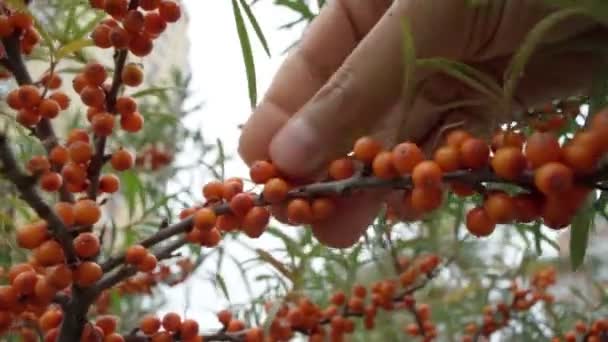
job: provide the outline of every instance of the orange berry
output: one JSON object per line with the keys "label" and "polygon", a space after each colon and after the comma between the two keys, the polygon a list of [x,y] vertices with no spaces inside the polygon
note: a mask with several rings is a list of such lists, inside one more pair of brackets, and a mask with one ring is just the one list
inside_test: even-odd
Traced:
{"label": "orange berry", "polygon": [[68,149],[60,145],[56,145],[51,151],[49,155],[49,158],[51,162],[55,165],[61,166],[65,164],[67,162],[69,158],[69,154]]}
{"label": "orange berry", "polygon": [[84,259],[91,258],[95,256],[99,253],[100,247],[100,242],[98,237],[93,233],[86,232],[80,234],[75,238],[73,242],[76,253],[79,257]]}
{"label": "orange berry", "polygon": [[181,317],[177,314],[173,312],[172,312],[165,314],[165,315],[162,320],[162,326],[166,331],[173,332],[177,332],[180,330],[181,326]]}
{"label": "orange berry", "polygon": [[162,0],[159,4],[158,9],[160,16],[166,21],[172,23],[178,21],[181,16],[181,11],[180,6],[176,2],[169,0]]}
{"label": "orange berry", "polygon": [[141,272],[151,272],[155,270],[157,266],[158,262],[157,258],[152,254],[148,253],[137,266],[138,266],[138,270]]}
{"label": "orange berry", "polygon": [[344,304],[346,299],[344,292],[340,291],[338,291],[331,296],[330,301],[333,304],[337,306],[340,306]]}
{"label": "orange berry", "polygon": [[108,48],[112,47],[112,43],[110,39],[112,28],[103,24],[97,25],[91,34],[91,38],[96,46],[102,48]]}
{"label": "orange berry", "polygon": [[37,302],[49,305],[54,298],[57,292],[57,291],[43,276],[38,276],[34,289],[34,295]]}
{"label": "orange berry", "polygon": [[483,237],[488,236],[494,231],[496,223],[490,218],[484,208],[478,207],[469,211],[466,216],[466,226],[469,232],[474,235],[478,237]]}
{"label": "orange berry", "polygon": [[112,156],[110,162],[113,168],[118,171],[124,171],[129,169],[133,167],[134,163],[134,159],[131,153],[124,149],[120,149],[115,151]]}
{"label": "orange berry", "polygon": [[120,184],[119,178],[116,175],[112,174],[108,174],[101,176],[99,182],[99,187],[100,191],[107,193],[114,193],[118,191]]}
{"label": "orange berry", "polygon": [[418,336],[420,333],[420,331],[417,324],[413,323],[411,323],[407,325],[405,329],[406,333],[410,335],[411,336]]}
{"label": "orange berry", "polygon": [[220,322],[223,326],[227,326],[231,320],[232,318],[232,314],[230,311],[226,310],[223,310],[217,313],[217,317]]}
{"label": "orange berry", "polygon": [[353,286],[352,290],[352,294],[357,297],[361,298],[365,298],[365,297],[367,293],[367,289],[362,285],[357,284]]}
{"label": "orange berry", "polygon": [[249,171],[250,177],[253,182],[257,184],[265,184],[269,180],[277,176],[278,172],[275,166],[270,162],[264,160],[260,160],[254,162],[251,166]]}
{"label": "orange berry", "polygon": [[46,221],[41,220],[28,224],[24,225],[17,229],[16,234],[16,239],[19,246],[26,249],[33,249],[39,247],[44,241],[48,240],[49,236],[48,227]]}
{"label": "orange berry", "polygon": [[[115,333],[106,334],[104,338],[104,342],[125,342],[125,340],[123,336],[118,333],[113,332]],[[157,341],[153,341],[151,342],[155,342]]]}
{"label": "orange berry", "polygon": [[114,116],[111,114],[106,112],[102,112],[95,115],[92,119],[92,128],[95,134],[99,136],[107,136],[111,135],[114,128]]}
{"label": "orange berry", "polygon": [[98,222],[101,217],[101,210],[96,202],[92,200],[88,199],[84,199],[75,203],[74,206],[75,223],[78,225],[83,225],[85,226],[92,225]]}
{"label": "orange berry", "polygon": [[[21,99],[19,95],[19,89],[15,89],[7,93],[6,100],[6,101],[10,108],[14,109],[15,110],[20,110],[23,108],[23,104]],[[2,17],[1,15],[0,18]]]}
{"label": "orange berry", "polygon": [[251,193],[240,193],[231,198],[229,205],[232,213],[238,217],[243,217],[247,214],[249,210],[254,207],[255,203]]}
{"label": "orange berry", "polygon": [[106,97],[104,90],[98,86],[94,86],[86,85],[79,94],[83,103],[88,106],[92,107],[101,108],[105,105]]}
{"label": "orange berry", "polygon": [[103,277],[103,272],[100,266],[96,262],[83,262],[78,265],[74,273],[74,280],[77,285],[83,287],[87,287],[92,285]]}
{"label": "orange berry", "polygon": [[167,23],[159,14],[154,12],[150,12],[145,14],[144,19],[144,28],[145,32],[153,36],[159,35],[165,31],[167,27]]}
{"label": "orange berry", "polygon": [[16,276],[20,274],[21,273],[29,271],[35,272],[34,268],[30,264],[26,263],[18,263],[20,264],[15,264],[10,267],[8,274],[9,283],[13,283]]}
{"label": "orange berry", "polygon": [[398,145],[393,148],[392,153],[392,161],[395,168],[399,174],[404,174],[412,172],[415,166],[422,162],[425,158],[423,153],[417,145],[413,143],[409,142],[405,142]]}
{"label": "orange berry", "polygon": [[210,247],[214,247],[218,245],[221,240],[221,234],[218,229],[214,228],[210,230],[199,230],[201,235],[200,236],[200,242],[202,246]]}
{"label": "orange berry", "polygon": [[69,154],[71,160],[76,163],[82,164],[86,163],[91,160],[93,153],[93,148],[89,143],[80,141],[72,142],[68,147]]}
{"label": "orange berry", "polygon": [[32,85],[24,85],[19,88],[19,98],[23,106],[27,108],[33,108],[39,105],[41,99],[41,95],[38,88]]}
{"label": "orange berry", "polygon": [[372,138],[370,137],[361,137],[355,142],[353,150],[355,158],[367,164],[371,164],[376,156],[377,154],[381,152],[382,148],[381,144]]}
{"label": "orange berry", "polygon": [[117,112],[122,115],[129,114],[136,112],[138,108],[137,104],[133,98],[128,96],[121,96],[117,98],[115,107]]}
{"label": "orange berry", "polygon": [[353,176],[355,171],[355,167],[354,163],[352,159],[346,158],[343,158],[332,161],[329,166],[328,173],[331,178],[335,180],[340,180],[349,178]]}
{"label": "orange berry", "polygon": [[14,12],[9,18],[14,27],[19,28],[24,30],[30,28],[33,24],[33,20],[32,16],[28,13],[22,12]]}
{"label": "orange berry", "polygon": [[218,217],[216,223],[217,228],[222,231],[226,232],[230,232],[235,230],[238,229],[241,224],[241,222],[239,218],[232,214],[225,214]]}
{"label": "orange berry", "polygon": [[60,290],[64,289],[71,285],[73,277],[72,271],[66,264],[60,264],[47,269],[46,278],[49,283],[57,289]]}
{"label": "orange berry", "polygon": [[61,173],[65,182],[72,184],[76,184],[79,185],[84,183],[86,179],[86,169],[75,163],[71,162],[64,165],[62,169]]}
{"label": "orange berry", "polygon": [[468,168],[474,169],[478,169],[483,167],[487,165],[489,158],[489,146],[482,139],[471,138],[466,140],[461,144],[460,151],[461,161],[464,166]]}
{"label": "orange berry", "polygon": [[530,222],[536,219],[540,216],[541,210],[541,200],[536,196],[529,194],[519,194],[513,197],[513,202],[515,210],[515,221],[525,223]]}
{"label": "orange berry", "polygon": [[383,151],[378,153],[374,159],[372,163],[372,169],[375,176],[382,179],[392,179],[398,176],[397,170],[394,168],[393,162],[392,153],[387,151]]}
{"label": "orange berry", "polygon": [[503,192],[495,192],[488,195],[484,202],[484,208],[486,213],[491,220],[500,223],[507,223],[515,218],[515,205],[511,197],[507,194]]}
{"label": "orange berry", "polygon": [[68,135],[67,141],[67,145],[69,145],[77,141],[80,141],[88,143],[90,142],[89,136],[86,130],[82,129],[75,128],[70,131]]}
{"label": "orange berry", "polygon": [[564,193],[571,189],[573,185],[574,177],[572,170],[563,164],[555,162],[550,162],[545,164],[536,170],[534,177],[535,186],[536,186],[538,190],[547,195],[559,195]]}
{"label": "orange berry", "polygon": [[330,218],[333,213],[335,212],[336,208],[334,201],[328,198],[317,198],[312,201],[311,207],[312,211],[312,216],[314,221],[319,222],[324,221]]}
{"label": "orange berry", "polygon": [[107,77],[107,73],[105,67],[101,64],[97,62],[90,62],[85,66],[83,70],[83,74],[85,78],[89,85],[96,86],[102,86],[105,81]]}
{"label": "orange berry", "polygon": [[224,189],[224,185],[222,182],[216,181],[212,181],[204,185],[203,190],[203,195],[207,201],[217,201],[221,200],[223,195]]}
{"label": "orange berry", "polygon": [[128,1],[126,0],[105,0],[105,11],[110,15],[117,18],[121,18],[125,16],[128,10]]}
{"label": "orange berry", "polygon": [[89,5],[90,3],[91,8],[98,9],[104,9],[105,7],[105,0],[89,0]]}
{"label": "orange berry", "polygon": [[157,9],[160,3],[160,0],[140,0],[139,4],[141,8],[147,11],[152,11]]}
{"label": "orange berry", "polygon": [[144,75],[141,67],[134,63],[128,63],[123,69],[121,76],[122,81],[126,86],[136,87],[142,84]]}
{"label": "orange berry", "polygon": [[0,15],[0,37],[4,38],[9,36],[13,34],[15,27],[8,16],[4,15]]}
{"label": "orange berry", "polygon": [[87,80],[86,79],[83,74],[78,74],[73,78],[72,82],[72,86],[76,93],[80,94],[88,84]]}
{"label": "orange berry", "polygon": [[437,163],[433,161],[423,161],[416,166],[413,171],[412,176],[412,180],[415,187],[422,188],[436,188],[441,185],[442,177],[442,173],[441,169]]}
{"label": "orange berry", "polygon": [[120,120],[121,128],[128,132],[134,133],[138,132],[143,128],[144,122],[144,117],[138,112],[133,112],[128,114],[122,114]]}
{"label": "orange berry", "polygon": [[270,218],[270,213],[267,208],[261,207],[252,207],[246,214],[242,219],[241,226],[244,232],[251,238],[256,238],[262,235],[268,225]]}
{"label": "orange berry", "polygon": [[599,156],[594,149],[590,148],[581,144],[574,144],[569,144],[563,147],[563,159],[565,164],[576,172],[579,173],[588,173],[592,172],[598,162]]}
{"label": "orange berry", "polygon": [[446,145],[452,146],[459,149],[464,142],[469,139],[472,138],[471,134],[464,130],[458,129],[456,130],[450,131],[446,136]]}
{"label": "orange berry", "polygon": [[46,172],[40,179],[40,185],[42,189],[49,192],[53,192],[57,191],[61,188],[63,181],[62,177],[59,173],[53,172]]}
{"label": "orange berry", "polygon": [[125,30],[131,33],[138,33],[142,31],[144,27],[144,17],[143,13],[137,10],[129,10],[126,15],[126,16],[123,20],[123,26]]}
{"label": "orange berry", "polygon": [[11,284],[12,288],[16,291],[17,294],[21,296],[28,295],[32,294],[34,291],[37,280],[38,280],[37,275],[34,271],[27,271],[21,273],[17,275]]}
{"label": "orange berry", "polygon": [[202,208],[197,210],[195,214],[193,219],[194,225],[197,229],[203,230],[207,230],[211,229],[215,226],[216,220],[216,216],[215,212],[211,209],[207,208]]}
{"label": "orange berry", "polygon": [[308,201],[301,199],[294,199],[288,202],[287,209],[287,216],[290,223],[295,224],[306,224],[312,222],[313,216],[312,209]]}
{"label": "orange berry", "polygon": [[185,319],[182,324],[180,328],[180,337],[185,340],[187,340],[193,338],[198,334],[199,328],[198,324],[196,321],[189,319]]}
{"label": "orange berry", "polygon": [[411,205],[415,211],[422,213],[432,211],[440,207],[442,203],[443,199],[443,193],[441,189],[436,187],[432,187],[424,188],[416,187],[412,190],[411,197]]}
{"label": "orange berry", "polygon": [[41,118],[41,117],[38,112],[31,109],[23,109],[17,113],[16,120],[19,123],[25,127],[31,127],[36,125],[40,122]]}
{"label": "orange berry", "polygon": [[27,169],[30,173],[35,174],[40,174],[45,173],[50,171],[51,166],[48,159],[44,156],[33,156],[28,162],[26,166]]}
{"label": "orange berry", "polygon": [[563,153],[556,137],[551,133],[546,133],[536,132],[529,137],[526,144],[524,152],[526,158],[532,167],[533,168],[537,168],[547,163],[560,161]]}
{"label": "orange berry", "polygon": [[144,35],[139,34],[133,36],[130,40],[128,46],[129,50],[137,57],[144,57],[148,55],[153,49],[153,43],[151,39]]}
{"label": "orange berry", "polygon": [[116,49],[121,50],[127,49],[131,40],[131,36],[124,28],[120,26],[116,26],[111,29],[109,38],[112,46]]}
{"label": "orange berry", "polygon": [[289,191],[289,187],[287,183],[283,179],[279,178],[272,178],[266,182],[262,193],[263,199],[269,203],[273,204],[278,203],[286,199],[287,195]]}
{"label": "orange berry", "polygon": [[491,161],[491,165],[495,173],[500,177],[509,180],[514,180],[521,176],[522,172],[525,170],[527,162],[523,154],[519,148],[511,147],[505,147],[497,150],[494,155]]}
{"label": "orange berry", "polygon": [[43,242],[40,246],[33,251],[33,257],[40,265],[45,266],[51,266],[59,264],[64,262],[65,258],[64,252],[62,247],[57,241],[53,240],[48,240]]}
{"label": "orange berry", "polygon": [[2,285],[0,287],[0,310],[12,310],[17,304],[19,295],[12,286]]}
{"label": "orange berry", "polygon": [[442,147],[435,151],[433,159],[436,162],[443,172],[449,172],[457,170],[460,168],[461,161],[460,160],[460,154],[459,149],[451,145],[447,145]]}
{"label": "orange berry", "polygon": [[118,319],[116,316],[108,315],[102,315],[97,317],[95,324],[98,327],[103,331],[104,335],[108,335],[113,333],[116,331],[118,324]]}
{"label": "orange berry", "polygon": [[42,100],[38,107],[38,111],[41,116],[45,118],[52,119],[57,117],[61,109],[59,105],[55,100],[51,99],[46,99]]}
{"label": "orange berry", "polygon": [[136,265],[141,263],[148,253],[145,247],[144,247],[140,245],[133,245],[128,247],[125,253],[125,261],[130,264]]}
{"label": "orange berry", "polygon": [[56,328],[61,324],[63,317],[63,312],[59,309],[48,309],[38,320],[40,327],[43,331],[47,331],[51,329]]}

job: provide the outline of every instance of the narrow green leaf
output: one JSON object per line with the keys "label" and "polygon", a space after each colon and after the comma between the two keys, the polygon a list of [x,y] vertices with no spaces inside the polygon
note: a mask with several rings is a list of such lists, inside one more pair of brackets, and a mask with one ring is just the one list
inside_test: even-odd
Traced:
{"label": "narrow green leaf", "polygon": [[77,52],[83,49],[83,48],[93,46],[94,44],[92,40],[87,38],[82,38],[70,42],[66,44],[57,50],[55,54],[56,59],[58,60],[63,58],[70,54]]}
{"label": "narrow green leaf", "polygon": [[594,222],[594,211],[592,205],[593,196],[589,196],[583,208],[582,207],[572,221],[570,232],[570,260],[572,269],[576,270],[583,264],[588,244],[589,231]]}
{"label": "narrow green leaf", "polygon": [[166,87],[153,87],[142,90],[134,93],[129,96],[136,98],[152,95],[157,95],[165,93],[165,92],[174,90],[175,91],[182,90],[182,88],[173,86],[170,86]]}
{"label": "narrow green leaf", "polygon": [[255,16],[251,10],[250,6],[247,4],[245,0],[239,0],[241,5],[251,24],[254,30],[268,57],[270,57],[270,51],[265,37],[258,22],[255,17]]}
{"label": "narrow green leaf", "polygon": [[299,2],[295,2],[287,0],[275,0],[275,4],[286,7],[300,14],[300,15],[308,20],[312,20],[315,16],[310,10],[310,9],[305,3],[301,1]]}
{"label": "narrow green leaf", "polygon": [[241,12],[240,8],[236,0],[232,0],[233,9],[236,27],[240,42],[244,62],[247,76],[249,97],[251,108],[255,107],[257,100],[257,94],[256,75],[253,54],[249,38]]}
{"label": "narrow green leaf", "polygon": [[121,173],[121,184],[122,192],[127,202],[129,211],[129,215],[132,216],[134,212],[137,199],[138,195],[143,192],[143,185],[137,174],[130,170]]}
{"label": "narrow green leaf", "polygon": [[228,289],[225,282],[223,278],[219,272],[217,272],[216,275],[216,284],[218,284],[226,299],[230,300]]}
{"label": "narrow green leaf", "polygon": [[542,236],[540,224],[538,221],[534,226],[531,227],[531,231],[532,230],[534,234],[535,244],[536,251],[539,256],[543,254],[542,247]]}

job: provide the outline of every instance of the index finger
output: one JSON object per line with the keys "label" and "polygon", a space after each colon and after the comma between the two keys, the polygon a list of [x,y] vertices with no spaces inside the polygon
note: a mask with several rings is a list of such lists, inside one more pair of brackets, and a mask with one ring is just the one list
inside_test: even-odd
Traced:
{"label": "index finger", "polygon": [[391,0],[337,0],[329,3],[311,25],[297,48],[288,56],[276,75],[268,91],[243,128],[239,144],[239,152],[246,163],[268,158],[268,147],[273,137],[289,118],[299,110],[321,87],[340,66],[367,32],[372,28],[390,5]]}

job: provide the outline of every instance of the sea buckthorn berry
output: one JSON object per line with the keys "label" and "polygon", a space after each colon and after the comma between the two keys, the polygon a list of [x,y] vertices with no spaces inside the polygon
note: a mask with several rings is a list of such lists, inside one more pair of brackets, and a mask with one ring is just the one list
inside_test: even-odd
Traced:
{"label": "sea buckthorn berry", "polygon": [[0,37],[4,38],[9,36],[14,32],[15,28],[9,17],[5,15],[0,15]]}
{"label": "sea buckthorn berry", "polygon": [[76,185],[84,183],[86,179],[86,169],[75,163],[71,162],[64,165],[61,171],[62,176],[65,182],[72,184],[76,184]]}
{"label": "sea buckthorn berry", "polygon": [[372,169],[375,176],[382,179],[390,179],[394,178],[398,176],[397,170],[395,168],[393,164],[392,153],[387,151],[383,151],[378,153],[374,159],[372,163]]}
{"label": "sea buckthorn berry", "polygon": [[44,174],[43,174],[40,179],[40,187],[44,190],[48,192],[53,192],[58,191],[61,187],[63,183],[63,181],[62,177],[59,173],[53,172],[48,172]]}
{"label": "sea buckthorn berry", "polygon": [[131,153],[124,149],[120,149],[115,151],[112,156],[110,162],[113,168],[118,171],[124,171],[129,169],[133,167],[134,163],[134,159]]}
{"label": "sea buckthorn berry", "polygon": [[484,202],[484,208],[486,213],[491,220],[500,223],[507,223],[514,219],[515,215],[515,206],[511,197],[507,194],[503,192],[493,192],[495,193],[490,193]]}
{"label": "sea buckthorn berry", "polygon": [[30,109],[23,109],[18,112],[16,117],[16,121],[25,127],[32,127],[38,124],[42,118],[37,111]]}
{"label": "sea buckthorn berry", "polygon": [[173,332],[177,332],[180,330],[181,326],[181,317],[177,314],[173,312],[172,312],[165,314],[162,320],[162,326],[166,331]]}
{"label": "sea buckthorn berry", "polygon": [[123,20],[123,26],[128,32],[133,33],[138,33],[142,31],[144,27],[144,17],[143,13],[137,10],[129,10],[126,15],[126,16]]}
{"label": "sea buckthorn berry", "polygon": [[47,309],[44,313],[38,320],[40,327],[43,331],[47,331],[53,328],[57,327],[61,324],[63,317],[63,312],[59,309]]}
{"label": "sea buckthorn berry", "polygon": [[599,159],[599,154],[595,152],[595,150],[586,146],[572,143],[574,144],[569,144],[563,147],[563,160],[566,165],[578,173],[588,173],[592,172],[596,165]]}
{"label": "sea buckthorn berry", "polygon": [[229,232],[237,230],[241,224],[241,222],[239,218],[232,214],[226,214],[222,215],[217,218],[216,225],[218,229],[225,232]]}
{"label": "sea buckthorn berry", "polygon": [[546,133],[536,132],[528,138],[524,151],[525,157],[533,168],[537,168],[547,163],[560,161],[562,157],[562,150],[556,137],[551,133]]}
{"label": "sea buckthorn berry", "polygon": [[159,35],[165,31],[167,27],[167,23],[159,14],[154,12],[150,12],[145,14],[144,21],[144,28],[145,32],[149,34],[154,36]]}
{"label": "sea buckthorn berry", "polygon": [[38,279],[36,273],[32,271],[28,271],[20,273],[16,276],[14,280],[11,284],[14,290],[20,295],[28,295],[33,293],[36,283]]}
{"label": "sea buckthorn berry", "polygon": [[138,266],[138,270],[142,272],[151,272],[155,270],[157,266],[158,262],[157,258],[152,254],[148,253],[137,266]]}
{"label": "sea buckthorn berry", "polygon": [[486,166],[489,160],[489,146],[481,139],[472,138],[466,140],[461,144],[460,151],[461,161],[464,166],[468,168],[474,169],[478,169]]}
{"label": "sea buckthorn berry", "polygon": [[34,296],[36,297],[36,301],[40,303],[46,304],[50,304],[53,299],[58,291],[42,276],[38,276],[34,289]]}
{"label": "sea buckthorn berry", "polygon": [[242,180],[238,179],[225,180],[224,185],[223,198],[229,201],[237,194],[242,192],[243,190],[243,184]]}
{"label": "sea buckthorn berry", "polygon": [[393,148],[392,153],[392,161],[395,168],[399,174],[404,174],[412,172],[415,166],[422,162],[425,158],[423,153],[418,146],[413,143],[409,142],[405,142],[398,145]]}
{"label": "sea buckthorn berry", "polygon": [[357,284],[353,286],[352,290],[352,294],[357,297],[361,298],[365,298],[366,294],[367,294],[367,290],[364,285]]}
{"label": "sea buckthorn berry", "polygon": [[127,263],[135,265],[140,264],[148,253],[145,247],[144,247],[140,245],[133,245],[128,247],[125,253],[125,260]]}
{"label": "sea buckthorn berry", "polygon": [[59,264],[64,262],[65,258],[64,252],[62,247],[57,241],[53,240],[47,240],[34,250],[33,254],[34,258],[40,265],[45,266],[51,266]]}
{"label": "sea buckthorn berry", "polygon": [[94,233],[85,232],[80,234],[75,238],[73,242],[76,253],[79,257],[87,259],[96,256],[99,252],[100,248],[100,244],[99,239]]}
{"label": "sea buckthorn berry", "polygon": [[78,74],[73,78],[72,82],[72,86],[76,93],[80,94],[85,88],[88,84],[83,74]]}
{"label": "sea buckthorn berry", "polygon": [[88,143],[90,142],[89,136],[86,130],[77,128],[76,129],[72,129],[69,133],[67,139],[67,145],[69,145],[77,141],[80,141]]}
{"label": "sea buckthorn berry", "polygon": [[381,152],[382,148],[381,144],[377,141],[370,137],[361,137],[355,142],[353,150],[355,158],[365,163],[370,164],[372,163],[377,154]]}
{"label": "sea buckthorn berry", "polygon": [[100,177],[99,184],[99,190],[105,193],[114,193],[118,191],[119,189],[120,183],[119,178],[115,175],[111,174],[107,174]]}
{"label": "sea buckthorn berry", "polygon": [[50,236],[48,230],[48,226],[46,221],[41,220],[28,224],[24,225],[16,230],[16,239],[19,246],[26,249],[32,249],[36,248],[41,245],[44,241],[48,240]]}
{"label": "sea buckthorn berry", "polygon": [[158,9],[160,16],[166,21],[172,23],[178,21],[181,16],[181,11],[180,6],[176,2],[169,0],[162,0],[159,4]]}
{"label": "sea buckthorn berry", "polygon": [[10,267],[8,275],[9,283],[13,283],[17,275],[24,272],[30,271],[35,272],[35,269],[30,264],[26,263],[19,263],[21,264],[16,264]]}
{"label": "sea buckthorn berry", "polygon": [[340,158],[342,159],[337,159],[331,162],[328,169],[328,173],[331,178],[335,180],[340,180],[349,178],[353,176],[355,172],[355,166],[353,160],[348,158]]}
{"label": "sea buckthorn berry", "polygon": [[18,294],[12,286],[2,285],[0,288],[0,309],[5,310],[12,310],[17,304],[18,298]]}
{"label": "sea buckthorn berry", "polygon": [[28,13],[22,12],[15,12],[10,15],[10,20],[14,27],[22,29],[27,29],[33,26],[33,20],[32,16]]}
{"label": "sea buckthorn berry", "polygon": [[60,264],[47,269],[46,278],[49,283],[57,289],[60,290],[64,289],[71,285],[72,281],[72,270],[66,264]]}
{"label": "sea buckthorn berry", "polygon": [[79,94],[83,103],[88,106],[92,107],[101,108],[105,105],[106,97],[105,93],[103,89],[97,86],[86,85]]}
{"label": "sea buckthorn berry", "polygon": [[86,261],[79,264],[74,272],[74,282],[79,286],[83,287],[87,287],[92,285],[99,280],[100,280],[103,275],[103,272],[101,268],[97,263],[93,262]]}
{"label": "sea buckthorn berry", "polygon": [[92,200],[88,199],[84,199],[75,203],[74,206],[75,223],[78,225],[92,225],[98,222],[101,217],[101,210],[96,202]]}
{"label": "sea buckthorn berry", "polygon": [[278,203],[284,200],[287,196],[289,190],[289,186],[283,179],[279,178],[272,178],[265,183],[262,195],[265,201],[272,204]]}
{"label": "sea buckthorn berry", "polygon": [[464,130],[458,129],[457,130],[453,130],[449,132],[446,136],[445,143],[446,145],[453,146],[459,149],[464,142],[469,139],[472,138],[471,134]]}
{"label": "sea buckthorn berry", "polygon": [[152,40],[145,35],[139,34],[133,36],[130,40],[128,45],[129,51],[131,51],[135,56],[140,57],[144,57],[148,55],[153,49],[153,44]]}
{"label": "sea buckthorn berry", "polygon": [[230,201],[229,205],[232,213],[238,217],[243,217],[247,214],[249,210],[254,207],[255,203],[254,204],[254,199],[250,193],[239,193],[234,196]]}
{"label": "sea buckthorn berry", "polygon": [[18,92],[19,98],[23,106],[27,108],[33,108],[39,105],[41,99],[41,95],[38,88],[32,85],[24,85],[19,88]]}
{"label": "sea buckthorn berry", "polygon": [[121,78],[123,83],[128,86],[135,87],[140,86],[143,81],[143,76],[144,78],[143,72],[140,66],[134,63],[128,63],[123,69],[121,74]]}
{"label": "sea buckthorn berry", "polygon": [[128,48],[131,41],[131,37],[129,33],[123,28],[118,26],[111,29],[110,34],[110,38],[111,44],[114,48],[119,50],[123,50]]}
{"label": "sea buckthorn berry", "polygon": [[449,172],[454,171],[459,169],[461,165],[460,157],[460,153],[457,147],[449,145],[441,147],[435,151],[433,158],[443,172]]}
{"label": "sea buckthorn berry", "polygon": [[262,235],[268,225],[270,218],[270,213],[267,208],[259,207],[252,207],[243,218],[241,224],[243,230],[249,238],[256,238]]}
{"label": "sea buckthorn berry", "polygon": [[120,120],[120,124],[122,129],[128,132],[133,133],[139,132],[143,128],[144,122],[144,117],[138,112],[134,112],[126,114],[122,114]]}
{"label": "sea buckthorn berry", "polygon": [[96,86],[101,86],[105,81],[107,77],[107,73],[105,67],[101,64],[97,62],[90,62],[85,66],[83,70],[83,74],[85,78],[89,85]]}
{"label": "sea buckthorn berry", "polygon": [[212,209],[208,208],[202,208],[197,210],[193,218],[194,225],[197,229],[206,230],[212,229],[215,225],[216,221],[216,214]]}
{"label": "sea buckthorn berry", "polygon": [[33,156],[28,162],[26,166],[27,169],[30,173],[35,174],[40,174],[45,173],[50,171],[51,166],[49,160],[44,156]]}
{"label": "sea buckthorn berry", "polygon": [[103,24],[99,24],[101,25],[96,26],[91,34],[91,38],[96,46],[102,48],[108,48],[112,47],[112,43],[110,39],[112,28]]}
{"label": "sea buckthorn berry", "polygon": [[160,1],[161,0],[140,0],[139,4],[141,8],[147,11],[151,11],[155,10],[159,7]]}
{"label": "sea buckthorn berry", "polygon": [[102,112],[95,115],[92,119],[92,128],[96,135],[105,137],[111,135],[114,128],[114,116],[111,114],[106,112]]}
{"label": "sea buckthorn berry", "polygon": [[423,161],[416,166],[413,171],[412,176],[413,183],[415,187],[422,188],[436,188],[441,185],[442,177],[442,173],[441,169],[437,163],[433,161]]}
{"label": "sea buckthorn berry", "polygon": [[108,315],[102,315],[97,317],[95,321],[95,325],[99,327],[103,331],[104,335],[108,335],[113,333],[116,331],[118,324],[118,319],[116,316]]}
{"label": "sea buckthorn berry", "polygon": [[484,208],[478,207],[469,211],[466,216],[466,226],[469,232],[474,235],[478,237],[482,237],[489,236],[493,232],[495,228],[496,222],[491,219],[488,215]]}
{"label": "sea buckthorn berry", "polygon": [[128,10],[128,1],[126,0],[105,0],[105,11],[110,15],[117,18],[121,18],[125,16]]}
{"label": "sea buckthorn berry", "polygon": [[334,201],[328,198],[317,198],[312,200],[311,207],[313,220],[316,222],[321,222],[326,220],[330,218],[335,211],[336,207]]}
{"label": "sea buckthorn berry", "polygon": [[443,199],[443,193],[441,189],[436,187],[420,188],[422,187],[416,187],[412,190],[411,197],[411,204],[414,209],[418,212],[423,213],[432,211],[440,207],[442,203]]}
{"label": "sea buckthorn berry", "polygon": [[254,162],[251,166],[249,172],[252,181],[257,184],[264,184],[272,178],[277,177],[278,172],[275,166],[270,162],[264,160],[260,160]]}
{"label": "sea buckthorn berry", "polygon": [[89,0],[89,3],[92,8],[97,9],[104,9],[105,7],[105,0]]}
{"label": "sea buckthorn berry", "polygon": [[19,110],[23,108],[23,103],[19,95],[19,89],[14,89],[7,94],[6,101],[10,108],[14,109],[15,110]]}
{"label": "sea buckthorn berry", "polygon": [[198,324],[196,321],[189,319],[185,319],[182,324],[180,330],[180,337],[185,340],[193,338],[198,334],[199,328]]}
{"label": "sea buckthorn berry", "polygon": [[43,99],[39,105],[38,110],[38,111],[41,116],[45,118],[52,119],[57,117],[61,109],[59,105],[55,100],[51,99],[44,99],[44,101]]}
{"label": "sea buckthorn berry", "polygon": [[223,310],[217,313],[217,317],[219,321],[223,326],[227,326],[231,320],[232,318],[232,314],[230,311],[226,310]]}
{"label": "sea buckthorn berry", "polygon": [[289,221],[293,224],[306,224],[312,222],[313,218],[312,209],[308,201],[301,199],[293,199],[288,203],[287,208],[287,216]]}
{"label": "sea buckthorn berry", "polygon": [[93,153],[93,147],[87,142],[77,141],[72,143],[68,147],[69,154],[71,160],[76,163],[82,164],[86,163],[91,160]]}
{"label": "sea buckthorn berry", "polygon": [[555,162],[551,162],[546,164],[545,164],[536,170],[534,177],[535,186],[536,186],[538,190],[547,195],[559,195],[566,192],[572,188],[574,176],[572,170],[563,164]]}
{"label": "sea buckthorn berry", "polygon": [[130,114],[136,112],[138,108],[137,105],[136,101],[131,97],[127,96],[121,96],[117,98],[115,107],[117,112],[122,115]]}
{"label": "sea buckthorn berry", "polygon": [[505,147],[497,150],[494,155],[491,161],[491,165],[496,174],[500,177],[509,180],[514,180],[521,176],[526,167],[527,162],[525,157],[519,148],[511,147]]}
{"label": "sea buckthorn berry", "polygon": [[60,145],[56,145],[51,151],[49,155],[49,159],[54,165],[61,166],[68,162],[69,158],[69,154],[68,149]]}
{"label": "sea buckthorn berry", "polygon": [[203,186],[203,195],[207,201],[217,201],[221,200],[223,195],[224,189],[224,185],[222,182],[218,181],[211,181]]}
{"label": "sea buckthorn berry", "polygon": [[209,248],[217,246],[221,240],[221,234],[218,229],[214,228],[213,229],[207,230],[199,230],[201,235],[200,236],[200,243],[202,246],[209,247]]}

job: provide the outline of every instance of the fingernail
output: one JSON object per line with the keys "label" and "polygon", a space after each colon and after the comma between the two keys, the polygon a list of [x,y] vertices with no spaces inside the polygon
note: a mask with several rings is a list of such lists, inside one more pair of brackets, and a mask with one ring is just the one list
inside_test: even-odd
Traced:
{"label": "fingernail", "polygon": [[296,118],[291,120],[283,127],[272,141],[270,147],[270,156],[274,163],[283,171],[292,176],[309,176],[320,168],[323,158],[321,146],[320,136],[316,130],[303,118]]}

